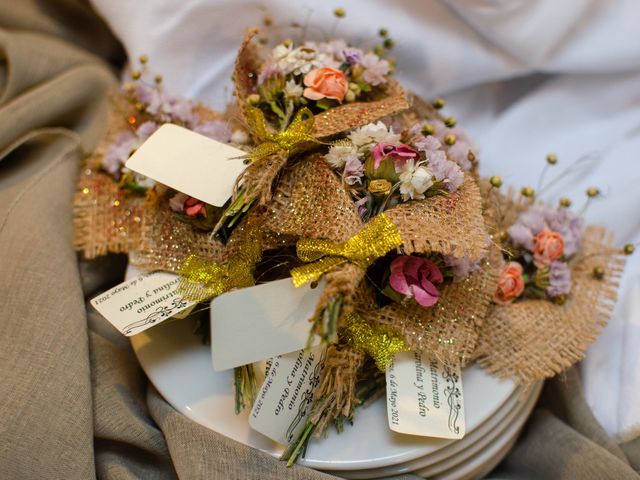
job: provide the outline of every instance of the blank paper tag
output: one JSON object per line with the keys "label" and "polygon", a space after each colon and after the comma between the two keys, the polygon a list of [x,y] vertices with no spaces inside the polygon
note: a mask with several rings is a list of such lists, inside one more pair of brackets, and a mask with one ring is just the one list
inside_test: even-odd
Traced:
{"label": "blank paper tag", "polygon": [[432,356],[409,352],[404,352],[395,355],[392,363],[386,371],[388,424],[391,430],[402,433],[423,436],[458,439],[465,435],[465,424],[460,367],[452,368],[446,367]]}
{"label": "blank paper tag", "polygon": [[246,166],[241,159],[235,158],[247,154],[240,150],[173,124],[164,124],[141,145],[126,163],[126,167],[143,175],[211,205],[222,207],[231,196],[234,184]]}
{"label": "blank paper tag", "polygon": [[192,308],[195,303],[184,299],[177,292],[180,276],[164,272],[154,272],[137,275],[133,278],[122,283],[94,298],[90,302],[94,308],[126,336],[134,335]]}
{"label": "blank paper tag", "polygon": [[[211,317],[212,355],[214,370],[221,371],[302,349],[306,346],[311,326],[309,320],[313,315],[325,284],[322,280],[314,290],[307,285],[295,288],[290,278],[276,281],[225,293],[212,300],[210,309]],[[321,340],[317,337],[313,346]]]}
{"label": "blank paper tag", "polygon": [[300,431],[312,408],[315,388],[319,385],[325,358],[326,350],[321,346],[317,346],[309,350],[302,350],[273,358],[269,371],[255,402],[249,418],[249,424],[251,428],[282,444],[289,444]]}

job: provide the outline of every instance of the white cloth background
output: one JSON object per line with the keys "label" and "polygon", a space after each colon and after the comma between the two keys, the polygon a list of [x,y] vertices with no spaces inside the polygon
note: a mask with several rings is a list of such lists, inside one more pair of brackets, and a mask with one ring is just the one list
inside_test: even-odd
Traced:
{"label": "white cloth background", "polygon": [[[238,44],[245,26],[259,25],[266,12],[276,21],[273,28],[296,39],[301,29],[287,27],[293,21],[309,24],[307,38],[336,34],[357,43],[374,46],[378,27],[387,27],[396,44],[397,77],[410,89],[428,98],[444,94],[448,103],[445,111],[457,117],[461,126],[473,136],[481,149],[481,173],[501,175],[508,186],[535,185],[548,152],[557,152],[560,164],[547,172],[547,180],[578,159],[583,160],[543,196],[553,203],[561,196],[569,196],[578,207],[585,201],[584,189],[595,184],[605,193],[605,198],[592,204],[586,213],[587,221],[605,225],[615,232],[618,245],[640,241],[640,4],[635,0],[395,0],[314,1],[189,0],[91,0],[134,59],[147,53],[153,73],[162,73],[169,91],[222,108],[231,98],[230,75]],[[586,397],[599,421],[610,434],[626,440],[640,434],[640,266],[640,252],[629,259],[613,320],[589,351],[582,365]],[[347,8],[347,18],[337,23],[331,13],[338,5]]]}

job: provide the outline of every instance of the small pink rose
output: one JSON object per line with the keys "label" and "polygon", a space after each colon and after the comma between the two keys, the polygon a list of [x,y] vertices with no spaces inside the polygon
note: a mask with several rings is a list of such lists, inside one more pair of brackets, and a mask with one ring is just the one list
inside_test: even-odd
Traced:
{"label": "small pink rose", "polygon": [[443,282],[442,274],[436,265],[428,259],[420,257],[407,255],[402,255],[393,260],[390,267],[390,285],[393,290],[410,298],[414,298],[418,304],[424,307],[429,307],[435,305],[438,301],[440,294],[435,285]]}
{"label": "small pink rose", "polygon": [[377,170],[381,162],[386,158],[390,158],[394,160],[396,170],[400,170],[407,161],[411,159],[417,159],[419,156],[418,152],[407,145],[401,144],[402,145],[384,144],[385,143],[376,145],[372,150],[372,154],[374,159],[374,169]]}
{"label": "small pink rose", "polygon": [[303,80],[306,87],[303,92],[303,96],[312,100],[319,100],[325,98],[334,99],[342,102],[348,90],[348,83],[345,74],[340,70],[331,67],[315,68],[308,72],[305,76]]}
{"label": "small pink rose", "polygon": [[183,210],[186,215],[191,217],[195,217],[200,216],[206,217],[206,210],[205,203],[193,197],[190,197],[185,200],[183,207]]}
{"label": "small pink rose", "polygon": [[534,237],[533,242],[534,264],[538,267],[543,267],[549,265],[552,261],[560,259],[564,252],[564,240],[561,234],[545,228]]}
{"label": "small pink rose", "polygon": [[523,268],[518,262],[510,262],[504,266],[504,267],[499,278],[497,289],[493,298],[494,302],[501,305],[508,305],[516,298],[521,295],[525,287],[523,276]]}

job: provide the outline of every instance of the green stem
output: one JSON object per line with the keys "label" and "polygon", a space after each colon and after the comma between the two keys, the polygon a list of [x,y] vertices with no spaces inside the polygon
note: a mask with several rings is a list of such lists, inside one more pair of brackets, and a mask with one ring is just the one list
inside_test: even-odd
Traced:
{"label": "green stem", "polygon": [[250,364],[234,368],[235,403],[235,411],[237,415],[244,410],[247,406],[252,406],[255,400],[257,393],[257,384],[253,365]]}

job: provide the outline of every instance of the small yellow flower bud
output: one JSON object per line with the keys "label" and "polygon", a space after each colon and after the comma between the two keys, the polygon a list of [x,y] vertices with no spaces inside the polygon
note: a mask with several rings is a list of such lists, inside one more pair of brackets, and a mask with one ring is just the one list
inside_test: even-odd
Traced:
{"label": "small yellow flower bud", "polygon": [[436,98],[433,102],[433,107],[437,109],[442,109],[445,105],[445,101],[444,99],[439,97],[440,98]]}
{"label": "small yellow flower bud", "polygon": [[521,195],[529,198],[534,197],[535,193],[534,189],[532,187],[528,186],[521,188]]}
{"label": "small yellow flower bud", "polygon": [[385,36],[386,38],[388,34],[388,30],[385,28],[381,28],[378,33],[379,33],[380,36],[384,38]]}
{"label": "small yellow flower bud", "polygon": [[472,163],[473,163],[476,161],[476,157],[473,151],[471,150],[469,150],[467,156],[468,160]]}
{"label": "small yellow flower bud", "polygon": [[137,70],[135,70],[131,72],[131,75],[132,79],[137,80],[141,78],[141,72]]}
{"label": "small yellow flower bud", "polygon": [[593,272],[594,277],[599,280],[603,279],[605,275],[605,271],[603,267],[599,266],[595,266],[597,267],[594,267]]}
{"label": "small yellow flower bud", "polygon": [[557,156],[556,154],[551,153],[547,155],[546,160],[549,165],[555,165],[557,162],[558,161]]}
{"label": "small yellow flower bud", "polygon": [[427,124],[422,127],[421,132],[424,136],[433,135],[433,134],[435,131],[435,130],[434,126],[430,124]]}
{"label": "small yellow flower bud", "polygon": [[261,99],[259,94],[253,93],[255,94],[250,94],[247,98],[247,103],[254,106],[258,104],[259,104]]}
{"label": "small yellow flower bud", "polygon": [[570,199],[566,197],[560,198],[559,205],[564,208],[568,208],[570,207],[572,203]]}
{"label": "small yellow flower bud", "polygon": [[499,176],[491,176],[489,180],[491,185],[495,188],[500,188],[503,184],[502,178]]}
{"label": "small yellow flower bud", "polygon": [[338,18],[343,18],[346,16],[346,12],[344,8],[338,7],[340,8],[336,8],[333,13]]}
{"label": "small yellow flower bud", "polygon": [[504,242],[508,240],[509,239],[509,235],[507,231],[505,230],[503,230],[498,233],[498,239],[502,242]]}
{"label": "small yellow flower bud", "polygon": [[391,49],[394,47],[395,43],[392,38],[386,38],[383,43],[384,48],[387,49]]}
{"label": "small yellow flower bud", "polygon": [[557,296],[552,299],[555,304],[558,305],[564,305],[566,302],[566,295],[562,294]]}
{"label": "small yellow flower bud", "polygon": [[632,244],[625,244],[623,248],[623,251],[625,255],[631,255],[633,254],[635,250],[635,246]]}
{"label": "small yellow flower bud", "polygon": [[148,56],[144,54],[139,57],[139,62],[144,65],[145,64],[148,62]]}
{"label": "small yellow flower bud", "polygon": [[356,99],[356,95],[354,91],[350,90],[346,93],[345,97],[345,101],[348,102],[354,102]]}
{"label": "small yellow flower bud", "polygon": [[161,83],[163,79],[162,75],[159,74],[154,77],[154,79],[155,83],[159,84]]}
{"label": "small yellow flower bud", "polygon": [[143,113],[145,109],[145,105],[143,103],[139,102],[136,102],[134,106],[135,110],[141,113],[142,111]]}
{"label": "small yellow flower bud", "polygon": [[456,135],[452,134],[447,134],[449,135],[446,135],[444,140],[447,145],[451,146],[455,144],[457,140],[457,139]]}
{"label": "small yellow flower bud", "polygon": [[452,128],[456,126],[456,120],[454,117],[448,116],[450,117],[445,118],[444,122],[447,127]]}
{"label": "small yellow flower bud", "polygon": [[586,193],[589,198],[593,198],[597,197],[600,193],[599,189],[595,187],[589,187],[586,191]]}
{"label": "small yellow flower bud", "polygon": [[266,26],[271,26],[273,23],[273,19],[271,16],[267,15],[266,14],[263,18],[263,24]]}

